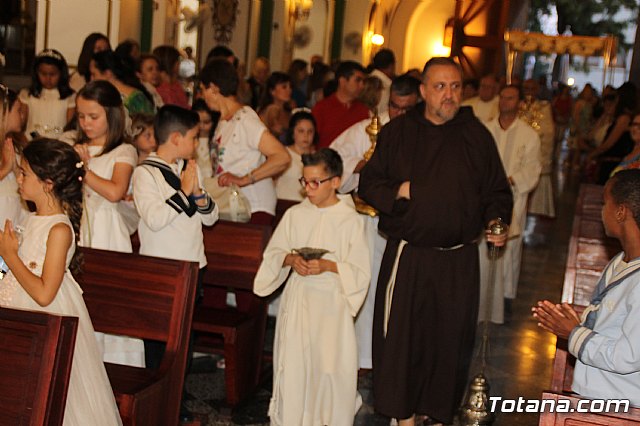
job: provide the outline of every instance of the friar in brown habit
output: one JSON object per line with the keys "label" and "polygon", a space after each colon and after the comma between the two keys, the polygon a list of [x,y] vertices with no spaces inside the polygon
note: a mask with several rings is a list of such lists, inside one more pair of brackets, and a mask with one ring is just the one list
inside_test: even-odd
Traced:
{"label": "friar in brown habit", "polygon": [[[461,68],[450,58],[432,58],[424,67],[421,93],[425,103],[386,125],[379,135],[376,151],[361,173],[359,195],[380,212],[379,229],[389,238],[381,266],[377,290],[374,320],[373,353],[374,394],[376,411],[399,420],[399,425],[415,425],[415,415],[426,415],[439,422],[450,423],[463,395],[474,344],[479,299],[479,267],[477,242],[483,231],[499,218],[506,222],[511,219],[512,193],[492,136],[467,106],[460,108],[462,77]],[[488,238],[497,245],[504,245],[506,234]]]}

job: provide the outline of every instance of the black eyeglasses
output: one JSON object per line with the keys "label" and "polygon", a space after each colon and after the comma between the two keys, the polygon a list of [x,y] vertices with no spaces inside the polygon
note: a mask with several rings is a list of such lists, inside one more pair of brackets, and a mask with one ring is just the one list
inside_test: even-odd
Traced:
{"label": "black eyeglasses", "polygon": [[298,180],[302,187],[306,189],[307,186],[314,190],[318,188],[321,184],[330,180],[337,176],[331,176],[324,179],[316,179],[308,181],[303,177],[302,177]]}

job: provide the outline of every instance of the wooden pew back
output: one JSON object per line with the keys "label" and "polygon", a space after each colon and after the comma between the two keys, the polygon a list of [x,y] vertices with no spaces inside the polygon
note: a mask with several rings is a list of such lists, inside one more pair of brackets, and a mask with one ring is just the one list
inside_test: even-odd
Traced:
{"label": "wooden pew back", "polygon": [[213,227],[204,229],[204,236],[205,252],[207,259],[207,268],[203,281],[206,285],[232,288],[253,291],[253,280],[262,260],[262,254],[271,235],[271,227],[246,223],[239,223],[220,220]]}
{"label": "wooden pew back", "polygon": [[0,386],[0,424],[23,425],[62,425],[73,356],[78,321],[78,317],[66,317],[40,312],[0,308]]}
{"label": "wooden pew back", "polygon": [[83,248],[84,260],[83,272],[77,278],[84,291],[84,298],[96,331],[165,342],[166,349],[158,371],[117,365],[107,364],[107,371],[125,424],[153,424],[154,417],[173,425],[177,423],[184,379],[187,351],[192,319],[198,268],[197,263],[149,257],[140,255]]}
{"label": "wooden pew back", "polygon": [[[267,315],[267,300],[253,295],[253,280],[262,260],[262,255],[272,231],[270,226],[218,221],[213,227],[204,229],[205,252],[208,264],[203,280],[204,296],[203,302],[196,310],[193,327],[196,333],[195,350],[207,352],[223,352],[226,364],[225,371],[226,397],[227,404],[235,406],[250,394],[259,383]],[[226,300],[228,291],[235,293],[237,307],[227,306]]]}

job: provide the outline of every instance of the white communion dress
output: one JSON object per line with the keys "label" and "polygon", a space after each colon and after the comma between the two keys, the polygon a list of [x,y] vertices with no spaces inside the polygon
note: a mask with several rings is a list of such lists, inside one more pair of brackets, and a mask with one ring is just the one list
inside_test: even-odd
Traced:
{"label": "white communion dress", "polygon": [[[49,305],[43,307],[34,301],[10,272],[4,278],[0,287],[0,306],[14,308],[40,311],[69,316],[74,316],[79,318],[63,424],[69,426],[103,425],[108,426],[122,424],[94,333],[92,323],[82,296],[82,290],[71,274],[68,267],[75,251],[75,245],[73,242],[66,255],[66,270],[55,298]],[[49,231],[56,224],[63,223],[73,229],[67,215],[38,216],[33,214],[26,219],[23,239],[19,251],[19,257],[34,275],[41,276],[46,253]]]}

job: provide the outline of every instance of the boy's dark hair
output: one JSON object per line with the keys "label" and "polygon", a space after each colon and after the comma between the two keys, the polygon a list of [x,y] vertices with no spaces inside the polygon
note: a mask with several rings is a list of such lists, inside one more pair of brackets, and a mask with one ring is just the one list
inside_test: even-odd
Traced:
{"label": "boy's dark hair", "polygon": [[[27,145],[22,152],[23,157],[40,181],[51,181],[53,195],[60,203],[64,211],[69,218],[73,228],[76,244],[78,243],[83,206],[83,182],[85,174],[85,170],[79,156],[72,146],[58,140],[43,138],[37,138]],[[70,264],[70,268],[73,273],[78,272],[81,265],[81,252],[76,250]]]}
{"label": "boy's dark hair", "polygon": [[183,108],[175,105],[165,105],[157,112],[154,123],[154,133],[156,141],[159,146],[167,142],[171,134],[177,132],[184,136],[190,130],[199,125],[199,115],[195,112]]}
{"label": "boy's dark hair", "polygon": [[303,154],[302,157],[303,166],[312,166],[323,165],[330,176],[336,176],[341,177],[343,173],[343,163],[339,154],[334,150],[330,148],[324,148],[314,153],[308,154]]}
{"label": "boy's dark hair", "polygon": [[57,86],[59,93],[60,99],[66,99],[75,92],[69,85],[69,72],[67,63],[64,57],[59,51],[52,49],[45,49],[36,56],[32,69],[32,83],[29,89],[29,94],[36,98],[40,97],[43,87],[38,76],[38,69],[41,64],[53,65],[58,69],[60,74]]}
{"label": "boy's dark hair", "polygon": [[200,75],[200,80],[205,87],[209,87],[210,83],[218,87],[222,96],[234,96],[237,92],[239,81],[237,72],[233,65],[229,63],[226,59],[218,58],[213,58],[202,68]]}
{"label": "boy's dark hair", "polygon": [[[105,109],[108,126],[107,136],[107,140],[100,155],[108,153],[115,148],[125,142],[124,138],[125,124],[125,112],[121,96],[117,89],[108,81],[99,80],[97,81],[91,81],[78,92],[77,98],[80,98],[96,102]],[[81,144],[86,143],[90,141],[77,122],[78,139],[76,143]]]}
{"label": "boy's dark hair", "polygon": [[622,170],[616,173],[610,180],[610,193],[616,204],[624,204],[629,208],[637,225],[640,226],[640,169],[630,169],[628,170]]}
{"label": "boy's dark hair", "polygon": [[335,72],[335,80],[338,81],[340,77],[348,79],[357,71],[364,73],[365,71],[364,67],[360,64],[354,61],[342,61],[338,66]]}
{"label": "boy's dark hair", "polygon": [[419,89],[421,82],[414,77],[407,74],[403,74],[393,79],[391,84],[390,91],[399,96],[405,96],[415,94],[420,98],[420,89]]}

